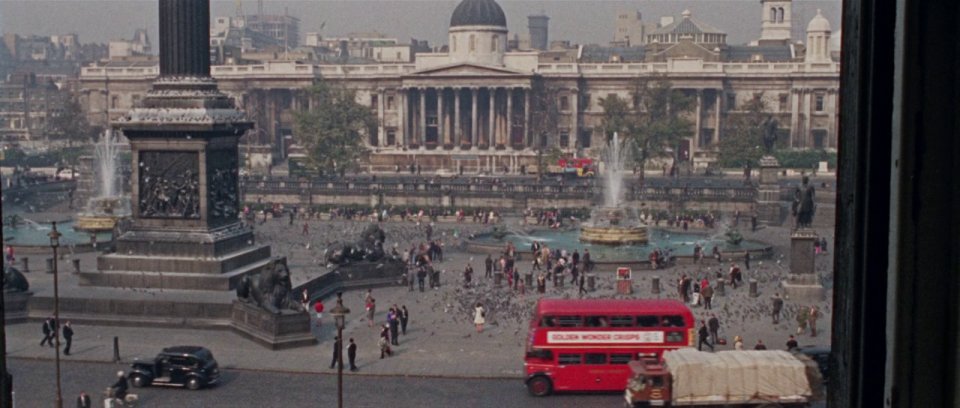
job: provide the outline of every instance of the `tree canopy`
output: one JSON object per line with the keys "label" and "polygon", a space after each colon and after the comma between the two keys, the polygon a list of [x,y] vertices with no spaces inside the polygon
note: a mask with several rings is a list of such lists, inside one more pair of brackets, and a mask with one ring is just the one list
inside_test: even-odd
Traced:
{"label": "tree canopy", "polygon": [[682,139],[692,136],[694,123],[686,117],[695,107],[695,99],[679,90],[673,88],[671,82],[659,77],[651,80],[645,79],[636,79],[631,94],[633,100],[626,100],[614,94],[600,100],[600,104],[604,111],[601,126],[608,141],[616,131],[625,144],[633,149],[633,157],[642,170],[648,159],[673,157],[678,161],[679,145]]}
{"label": "tree canopy", "polygon": [[355,91],[323,82],[318,82],[308,89],[308,94],[315,102],[310,110],[295,112],[295,132],[297,140],[307,151],[308,163],[323,173],[338,173],[342,175],[357,168],[360,160],[365,159],[369,152],[363,142],[363,136],[374,130],[377,125],[376,117],[369,107],[357,103]]}
{"label": "tree canopy", "polygon": [[769,115],[766,105],[762,98],[762,92],[741,106],[743,113],[729,116],[723,126],[723,135],[718,145],[718,164],[724,168],[741,167],[748,165],[755,167],[758,161],[764,154],[763,145],[764,124]]}
{"label": "tree canopy", "polygon": [[98,127],[91,126],[88,121],[79,100],[74,95],[63,95],[64,100],[62,110],[56,115],[51,118],[47,130],[47,136],[53,139],[66,139],[71,142],[76,141],[82,144],[91,141],[96,141],[98,134],[103,130]]}

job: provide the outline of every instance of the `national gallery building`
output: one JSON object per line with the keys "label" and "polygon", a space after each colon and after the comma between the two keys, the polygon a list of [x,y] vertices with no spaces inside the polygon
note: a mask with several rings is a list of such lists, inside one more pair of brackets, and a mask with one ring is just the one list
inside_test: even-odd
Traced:
{"label": "national gallery building", "polygon": [[[742,112],[743,104],[760,96],[769,114],[778,120],[781,143],[798,149],[837,147],[839,64],[831,54],[831,24],[819,13],[807,24],[806,39],[791,39],[791,0],[762,0],[757,11],[762,36],[752,45],[727,45],[726,34],[695,17],[689,9],[671,22],[648,31],[642,45],[599,46],[588,45],[542,50],[511,47],[505,13],[494,0],[462,0],[451,17],[446,51],[414,54],[413,62],[328,64],[287,60],[254,64],[213,66],[211,70],[222,91],[234,97],[258,127],[249,137],[255,144],[266,145],[276,161],[286,156],[295,136],[293,112],[310,108],[314,104],[305,89],[321,79],[356,90],[358,101],[375,111],[379,125],[367,133],[364,142],[371,148],[370,169],[382,172],[419,163],[424,170],[520,172],[521,166],[532,167],[540,150],[556,147],[565,152],[587,154],[603,143],[601,99],[614,95],[630,101],[638,80],[664,78],[697,101],[691,119],[696,128],[682,144],[680,157],[689,158],[697,169],[712,163],[725,120]],[[155,62],[112,62],[83,68],[80,78],[81,99],[93,124],[118,118],[145,96],[159,71]],[[534,112],[547,95],[556,106],[551,111],[549,135],[536,131],[544,122],[542,113]]]}

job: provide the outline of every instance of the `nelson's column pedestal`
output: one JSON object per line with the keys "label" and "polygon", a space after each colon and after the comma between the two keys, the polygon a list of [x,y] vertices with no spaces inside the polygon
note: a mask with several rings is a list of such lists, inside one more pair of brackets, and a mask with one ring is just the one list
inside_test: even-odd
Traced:
{"label": "nelson's column pedestal", "polygon": [[209,7],[206,1],[180,0],[162,0],[160,4],[160,75],[140,105],[112,125],[129,139],[132,153],[132,222],[116,240],[116,252],[98,257],[98,271],[81,273],[81,284],[99,286],[177,289],[230,290],[244,274],[257,271],[270,262],[270,247],[255,244],[253,230],[239,221],[240,198],[238,179],[238,139],[253,125],[228,97],[220,92],[210,75],[209,54]]}

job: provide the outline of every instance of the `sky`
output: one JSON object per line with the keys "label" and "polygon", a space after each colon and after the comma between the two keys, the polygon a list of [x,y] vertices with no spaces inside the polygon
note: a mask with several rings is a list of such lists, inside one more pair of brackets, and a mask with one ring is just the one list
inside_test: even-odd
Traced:
{"label": "sky", "polygon": [[[729,44],[744,44],[759,37],[761,8],[759,0],[640,0],[630,1],[596,0],[499,0],[507,16],[509,35],[527,33],[526,16],[543,12],[550,17],[549,40],[566,40],[582,44],[605,44],[612,40],[614,17],[619,10],[640,10],[644,21],[655,22],[663,15],[678,15],[685,9],[690,9],[694,17],[727,32]],[[301,20],[301,33],[318,32],[329,37],[341,36],[351,32],[378,31],[406,42],[411,38],[427,39],[431,45],[446,44],[450,15],[460,0],[264,0],[264,13],[297,15]],[[70,33],[78,33],[82,42],[106,42],[112,39],[131,38],[136,29],[146,27],[155,46],[157,35],[157,2],[149,0],[0,0],[0,32],[7,33],[47,35]],[[795,40],[805,41],[803,30],[820,8],[835,32],[840,28],[841,0],[793,0]],[[211,16],[235,15],[237,0],[211,0]],[[257,13],[257,0],[241,0],[245,14]]]}

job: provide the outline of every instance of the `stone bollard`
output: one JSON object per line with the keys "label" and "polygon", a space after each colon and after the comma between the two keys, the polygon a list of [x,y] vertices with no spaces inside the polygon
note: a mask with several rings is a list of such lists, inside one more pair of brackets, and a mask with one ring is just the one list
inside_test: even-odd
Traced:
{"label": "stone bollard", "polygon": [[716,286],[715,295],[720,296],[725,296],[725,281],[721,279],[716,282]]}
{"label": "stone bollard", "polygon": [[498,273],[494,273],[494,281],[495,287],[501,287],[502,285],[502,281],[503,277],[502,273],[496,272]]}
{"label": "stone bollard", "polygon": [[653,278],[652,276],[652,289],[651,293],[654,294],[660,294],[661,292],[660,283],[660,279],[662,279],[658,276],[654,276]]}
{"label": "stone bollard", "polygon": [[30,272],[29,267],[29,258],[27,257],[23,257],[22,260],[23,265],[23,269],[22,272],[24,273],[28,273]]}
{"label": "stone bollard", "polygon": [[595,275],[591,273],[587,275],[587,283],[588,289],[591,293],[592,292],[596,290],[596,279]]}
{"label": "stone bollard", "polygon": [[73,268],[73,272],[77,274],[79,274],[81,270],[80,265],[81,260],[79,259],[74,259],[72,260]]}
{"label": "stone bollard", "polygon": [[558,274],[559,278],[558,283],[559,281],[559,287],[562,288],[564,287],[565,283],[565,276],[562,274]]}
{"label": "stone bollard", "polygon": [[54,263],[54,258],[46,258],[46,272],[49,273],[53,273]]}
{"label": "stone bollard", "polygon": [[529,272],[524,275],[525,283],[526,287],[531,288],[533,287],[533,272]]}
{"label": "stone bollard", "polygon": [[752,297],[757,297],[759,296],[758,289],[758,281],[755,279],[749,279],[749,296]]}
{"label": "stone bollard", "polygon": [[561,274],[557,273],[554,273],[553,276],[553,283],[554,287],[556,287],[560,286],[559,279],[560,281]]}

